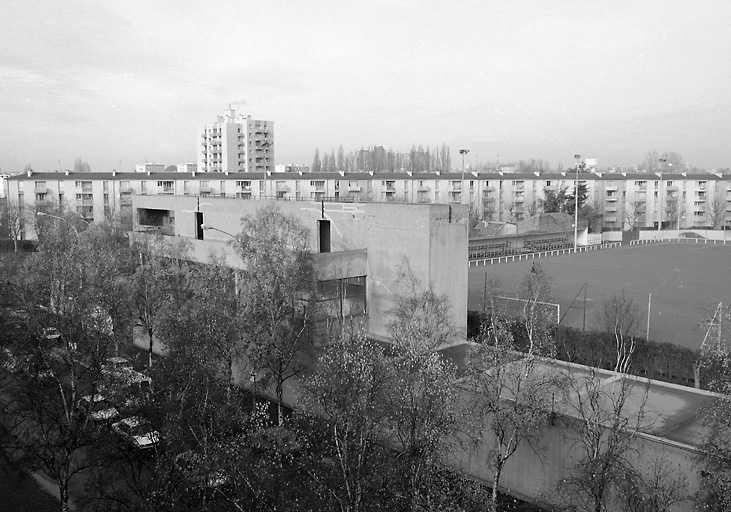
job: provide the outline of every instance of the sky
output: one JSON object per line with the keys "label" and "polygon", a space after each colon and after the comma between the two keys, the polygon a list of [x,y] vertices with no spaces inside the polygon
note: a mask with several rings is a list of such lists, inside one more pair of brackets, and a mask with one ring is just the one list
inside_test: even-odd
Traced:
{"label": "sky", "polygon": [[731,29],[731,2],[675,0],[443,1],[426,0],[292,1],[108,1],[4,0],[0,20],[0,172],[19,172],[28,164],[38,171],[72,168],[76,157],[88,161],[93,171],[130,170],[144,161],[168,165],[195,160],[199,126],[214,122],[231,105],[255,118],[274,121],[275,163],[312,163],[314,152],[382,145],[406,152],[414,145],[449,145],[456,166],[458,148],[470,149],[466,163],[543,159],[554,165],[572,166],[575,154],[597,159],[601,167],[639,165],[650,150],[678,152],[691,166],[709,169],[731,167]]}

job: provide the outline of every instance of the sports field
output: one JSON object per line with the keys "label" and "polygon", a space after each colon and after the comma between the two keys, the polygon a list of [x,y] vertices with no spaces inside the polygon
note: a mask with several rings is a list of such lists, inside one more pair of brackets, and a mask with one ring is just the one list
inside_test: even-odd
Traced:
{"label": "sports field", "polygon": [[[581,328],[585,316],[587,329],[593,328],[604,297],[608,298],[624,290],[642,310],[641,336],[646,332],[648,304],[651,298],[649,331],[651,339],[699,349],[706,332],[697,326],[698,321],[706,315],[709,308],[714,309],[720,301],[731,305],[731,245],[680,244],[673,242],[631,246],[606,250],[469,268],[469,310],[481,310],[485,278],[499,280],[503,295],[514,296],[522,279],[530,270],[532,261],[540,265],[552,278],[553,302],[560,304],[562,324]],[[587,283],[586,302],[581,287]]]}

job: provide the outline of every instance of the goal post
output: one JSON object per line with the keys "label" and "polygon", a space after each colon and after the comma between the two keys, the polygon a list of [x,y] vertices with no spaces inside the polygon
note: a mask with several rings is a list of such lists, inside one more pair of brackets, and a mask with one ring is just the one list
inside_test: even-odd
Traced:
{"label": "goal post", "polygon": [[[529,302],[528,300],[515,297],[497,296],[492,296],[496,306],[501,313],[512,317],[521,315],[524,308]],[[557,325],[560,323],[560,305],[556,303],[537,301],[536,306],[543,314]]]}

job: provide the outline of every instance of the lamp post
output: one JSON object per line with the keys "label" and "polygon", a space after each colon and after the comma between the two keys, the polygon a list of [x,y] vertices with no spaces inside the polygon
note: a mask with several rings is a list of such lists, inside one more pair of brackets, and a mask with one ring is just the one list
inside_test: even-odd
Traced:
{"label": "lamp post", "polygon": [[273,142],[268,140],[264,140],[259,147],[264,149],[264,170],[265,190],[265,194],[268,193],[266,185],[268,184],[267,179],[267,154],[268,150],[273,144]]}
{"label": "lamp post", "polygon": [[205,224],[201,224],[200,226],[202,230],[206,230],[215,231],[219,232],[228,236],[233,240],[236,241],[238,240],[236,236],[226,231]]}
{"label": "lamp post", "polygon": [[578,177],[580,168],[582,164],[580,160],[582,156],[579,154],[575,154],[574,157],[576,161],[575,170],[575,187],[574,194],[575,198],[574,227],[574,253],[578,252],[577,251],[578,231],[578,200],[579,192],[578,187],[579,181]]}
{"label": "lamp post", "polygon": [[462,192],[464,188],[464,183],[465,161],[465,155],[471,150],[467,149],[459,149],[459,153],[462,157],[461,179],[460,186],[460,196],[462,196]]}
{"label": "lamp post", "polygon": [[662,228],[662,218],[663,196],[663,168],[667,161],[667,158],[659,158],[660,166],[660,179],[658,195],[658,213],[659,217],[658,224],[658,232],[660,232]]}
{"label": "lamp post", "polygon": [[44,212],[38,211],[37,213],[36,211],[36,216],[41,217],[48,217],[60,220],[68,224],[73,230],[78,239],[79,233],[76,227],[68,220],[62,217],[50,214]]}

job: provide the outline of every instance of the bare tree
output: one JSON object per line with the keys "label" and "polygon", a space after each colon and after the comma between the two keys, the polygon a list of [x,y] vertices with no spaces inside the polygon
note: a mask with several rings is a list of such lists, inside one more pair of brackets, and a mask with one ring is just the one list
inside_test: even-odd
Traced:
{"label": "bare tree", "polygon": [[458,412],[457,408],[456,367],[437,353],[436,349],[450,340],[454,333],[449,316],[450,305],[447,297],[436,294],[431,285],[424,289],[404,261],[400,267],[398,282],[402,292],[396,296],[396,306],[390,311],[392,319],[387,326],[397,354],[388,361],[389,384],[384,396],[388,413],[386,427],[393,444],[399,454],[397,458],[402,464],[407,506],[411,510],[417,510],[428,501],[437,466],[445,462],[451,453],[451,440],[457,428]]}
{"label": "bare tree", "polygon": [[326,453],[334,463],[328,468],[335,476],[335,485],[331,485],[323,476],[328,471],[307,471],[310,475],[338,505],[341,511],[356,512],[360,510],[369,490],[369,483],[378,469],[373,467],[373,455],[382,434],[386,413],[383,397],[389,381],[385,358],[380,347],[360,331],[345,336],[327,348],[318,361],[317,370],[302,382],[303,399],[309,410],[321,415],[328,423],[331,443]]}
{"label": "bare tree", "polygon": [[714,229],[723,229],[726,218],[726,201],[721,199],[717,196],[713,196],[708,203],[708,208],[706,213],[709,225]]}
{"label": "bare tree", "polygon": [[631,296],[622,290],[620,294],[603,299],[601,308],[598,313],[598,323],[603,331],[609,333],[615,341],[616,357],[614,371],[624,373],[628,372],[632,356],[636,348],[636,342],[635,338],[642,319],[641,313]]}
{"label": "bare tree", "polygon": [[692,497],[689,491],[685,475],[677,474],[668,459],[667,453],[663,451],[647,460],[638,460],[633,470],[626,473],[618,482],[618,501],[624,506],[624,510],[631,512],[670,512],[675,504],[691,501]]}
{"label": "bare tree", "polygon": [[537,455],[541,448],[541,427],[549,417],[546,405],[559,382],[555,372],[546,367],[546,362],[532,355],[516,352],[513,337],[501,317],[492,314],[489,324],[483,325],[477,340],[479,344],[470,356],[470,369],[469,384],[473,391],[471,405],[480,421],[476,430],[476,439],[491,439],[486,462],[492,474],[492,497],[489,510],[496,512],[498,493],[502,472],[507,462],[521,445],[528,445]]}
{"label": "bare tree", "polygon": [[449,313],[451,306],[447,297],[437,294],[432,284],[424,287],[414,275],[409,266],[408,260],[404,259],[398,269],[397,281],[400,291],[395,297],[395,305],[389,312],[392,319],[387,325],[391,339],[396,345],[405,347],[413,346],[423,351],[435,350],[450,341],[455,334],[455,330],[450,321]]}
{"label": "bare tree", "polygon": [[169,307],[174,308],[181,305],[180,285],[186,280],[181,275],[184,271],[185,266],[182,262],[188,250],[186,244],[168,244],[162,235],[154,237],[146,236],[138,237],[134,242],[134,251],[138,253],[139,263],[132,276],[132,300],[138,326],[143,328],[148,337],[149,344],[148,355],[148,363],[151,367],[155,339]]}
{"label": "bare tree", "polygon": [[532,263],[530,271],[526,275],[521,283],[519,290],[519,298],[522,299],[523,305],[518,318],[527,342],[526,346],[520,348],[530,355],[538,355],[551,358],[555,353],[555,343],[550,327],[558,323],[558,319],[552,318],[552,306],[548,304],[551,298],[551,277],[545,272],[540,264]]}
{"label": "bare tree", "polygon": [[282,213],[276,205],[259,208],[255,214],[241,218],[241,230],[232,244],[245,265],[239,279],[243,317],[247,317],[246,329],[249,340],[248,356],[254,370],[266,370],[267,376],[274,379],[279,411],[279,421],[283,422],[282,398],[284,382],[300,373],[306,367],[301,354],[312,347],[308,328],[315,311],[315,282],[309,246],[309,232],[294,216]]}
{"label": "bare tree", "polygon": [[510,200],[504,200],[503,203],[503,209],[507,214],[507,222],[514,223],[517,217],[518,209],[517,204]]}
{"label": "bare tree", "polygon": [[[574,441],[579,459],[570,476],[558,484],[559,506],[564,509],[591,512],[602,512],[608,509],[608,503],[616,498],[626,475],[633,471],[633,459],[637,456],[632,443],[638,433],[652,425],[652,418],[648,417],[645,409],[650,381],[643,382],[636,378],[621,374],[611,379],[602,378],[594,368],[585,374],[573,373],[569,378],[563,402],[569,406],[565,420],[568,424],[570,438]],[[632,394],[639,394],[638,399],[632,398],[632,407],[628,407]]]}
{"label": "bare tree", "polygon": [[646,211],[646,202],[639,200],[635,200],[626,204],[625,212],[625,216],[631,228],[635,229],[644,224],[644,218]]}
{"label": "bare tree", "polygon": [[668,191],[667,194],[665,208],[665,219],[671,229],[674,225],[676,229],[679,229],[680,204],[677,196],[677,192],[673,191]]}
{"label": "bare tree", "polygon": [[5,204],[4,219],[4,223],[10,237],[13,241],[14,247],[14,252],[18,253],[18,243],[21,239],[24,228],[24,209],[15,201],[8,200]]}

